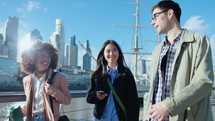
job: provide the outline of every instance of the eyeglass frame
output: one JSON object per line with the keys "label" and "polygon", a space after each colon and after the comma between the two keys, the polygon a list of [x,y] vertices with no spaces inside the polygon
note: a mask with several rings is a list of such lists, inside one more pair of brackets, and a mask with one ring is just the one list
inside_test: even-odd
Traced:
{"label": "eyeglass frame", "polygon": [[160,14],[168,11],[169,9],[165,10],[164,10],[160,12],[154,13],[152,16],[152,20],[156,21],[157,20],[157,16],[158,18]]}

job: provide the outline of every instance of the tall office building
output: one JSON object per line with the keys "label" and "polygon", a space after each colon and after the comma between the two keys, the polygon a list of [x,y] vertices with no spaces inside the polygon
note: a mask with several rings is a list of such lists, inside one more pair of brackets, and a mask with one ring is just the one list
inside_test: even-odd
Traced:
{"label": "tall office building", "polygon": [[146,74],[146,60],[142,59],[142,74]]}
{"label": "tall office building", "polygon": [[32,30],[25,35],[27,36],[25,36],[27,40],[31,40],[29,41],[34,42],[36,40],[43,40],[43,39],[40,33],[37,29],[33,29],[35,30]]}
{"label": "tall office building", "polygon": [[3,36],[0,32],[0,55],[2,55],[3,47]]}
{"label": "tall office building", "polygon": [[70,42],[69,49],[68,62],[69,66],[73,68],[73,69],[77,68],[78,64],[78,47],[76,43],[76,36],[75,35],[71,37]]}
{"label": "tall office building", "polygon": [[0,46],[3,46],[3,34],[0,33]]}
{"label": "tall office building", "polygon": [[55,32],[54,31],[50,37],[50,42],[54,47],[58,49],[59,47],[60,36]]}
{"label": "tall office building", "polygon": [[65,53],[64,64],[65,66],[69,66],[69,60],[68,62],[69,54],[69,47],[70,49],[69,45],[66,45],[66,49]]}
{"label": "tall office building", "polygon": [[[60,52],[59,54],[60,45],[59,47],[60,43],[59,45],[60,37],[57,32],[53,32],[51,36],[50,37],[50,42],[57,50],[58,48],[58,66],[60,66],[65,65],[59,61],[60,59]],[[62,60],[61,59],[61,61],[62,61]]]}
{"label": "tall office building", "polygon": [[85,53],[83,57],[83,70],[88,71],[92,70],[91,69],[91,56],[88,54],[91,53],[90,44],[89,45],[89,40],[87,40],[85,47],[86,48]]}
{"label": "tall office building", "polygon": [[[8,57],[8,51],[7,47],[4,46],[4,41],[3,43],[4,39],[3,34],[0,33],[0,57]],[[6,51],[5,52],[5,50],[6,50]]]}
{"label": "tall office building", "polygon": [[60,68],[63,64],[64,66],[64,56],[65,46],[65,42],[64,37],[65,39],[64,23],[62,20],[58,19],[56,19],[56,31],[54,32],[53,33],[50,38],[51,45],[52,44],[58,49],[59,59],[58,61],[59,63]]}
{"label": "tall office building", "polygon": [[8,54],[8,58],[12,58],[16,59],[17,58],[18,44],[18,18],[14,16],[10,17],[9,17],[5,23],[4,25],[3,32],[4,42],[4,46],[5,46],[7,47],[4,47],[8,49],[7,56]]}

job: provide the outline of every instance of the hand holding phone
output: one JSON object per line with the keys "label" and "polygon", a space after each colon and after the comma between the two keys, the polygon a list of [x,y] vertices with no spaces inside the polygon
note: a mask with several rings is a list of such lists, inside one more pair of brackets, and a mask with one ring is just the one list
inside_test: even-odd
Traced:
{"label": "hand holding phone", "polygon": [[98,99],[102,100],[107,96],[109,95],[105,92],[101,90],[97,91],[96,92]]}

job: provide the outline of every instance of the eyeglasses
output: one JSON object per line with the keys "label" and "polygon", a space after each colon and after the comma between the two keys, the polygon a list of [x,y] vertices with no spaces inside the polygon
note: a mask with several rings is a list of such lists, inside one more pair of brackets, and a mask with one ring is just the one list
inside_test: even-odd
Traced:
{"label": "eyeglasses", "polygon": [[163,11],[155,13],[152,15],[152,20],[156,21],[157,17],[162,13],[169,11],[167,10],[163,10]]}

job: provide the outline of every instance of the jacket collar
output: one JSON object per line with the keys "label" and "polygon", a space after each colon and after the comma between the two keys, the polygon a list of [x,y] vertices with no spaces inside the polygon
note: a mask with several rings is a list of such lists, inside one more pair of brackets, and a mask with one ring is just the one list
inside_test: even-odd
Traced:
{"label": "jacket collar", "polygon": [[123,65],[119,65],[118,63],[118,72],[117,77],[120,76],[126,76],[126,69]]}
{"label": "jacket collar", "polygon": [[[183,29],[182,33],[180,34],[182,34],[179,41],[180,43],[187,42],[194,42],[195,41],[194,37],[194,33],[192,31],[185,29]],[[166,42],[164,41],[162,41],[160,45],[159,44],[160,48],[164,46],[162,45]],[[165,38],[164,37],[164,39],[165,39]]]}
{"label": "jacket collar", "polygon": [[194,33],[192,31],[185,29],[183,29],[182,34],[180,40],[182,43],[185,42],[194,42],[195,41],[194,37]]}

